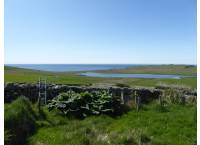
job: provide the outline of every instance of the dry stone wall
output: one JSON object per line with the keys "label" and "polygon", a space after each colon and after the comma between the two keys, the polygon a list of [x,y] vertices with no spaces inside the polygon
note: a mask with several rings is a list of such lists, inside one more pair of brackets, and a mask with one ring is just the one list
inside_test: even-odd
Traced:
{"label": "dry stone wall", "polygon": [[[70,91],[68,90],[72,90],[76,92],[81,92],[85,91],[92,92],[90,91],[109,90],[111,94],[112,93],[113,96],[118,96],[120,97],[122,102],[126,104],[129,100],[133,99],[133,94],[136,92],[141,98],[141,102],[143,103],[147,103],[155,99],[158,99],[162,92],[158,89],[135,88],[125,88],[115,87],[103,88],[80,86],[59,85],[57,84],[48,84],[46,90],[47,95],[47,99],[49,100],[55,97],[60,93]],[[4,87],[4,102],[10,102],[14,100],[18,97],[21,96],[25,96],[29,98],[32,102],[36,102],[38,98],[39,88],[38,84],[34,84],[16,83],[6,83]]]}

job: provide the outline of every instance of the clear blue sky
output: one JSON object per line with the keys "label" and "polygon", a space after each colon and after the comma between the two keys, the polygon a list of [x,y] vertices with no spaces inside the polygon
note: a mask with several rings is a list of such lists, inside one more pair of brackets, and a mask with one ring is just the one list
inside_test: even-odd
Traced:
{"label": "clear blue sky", "polygon": [[80,64],[85,63],[89,64],[93,63],[109,64],[113,63],[118,64],[124,63],[141,64],[196,64],[196,0],[5,0],[5,18],[4,22],[5,32],[5,63],[68,63],[72,64],[76,63]]}

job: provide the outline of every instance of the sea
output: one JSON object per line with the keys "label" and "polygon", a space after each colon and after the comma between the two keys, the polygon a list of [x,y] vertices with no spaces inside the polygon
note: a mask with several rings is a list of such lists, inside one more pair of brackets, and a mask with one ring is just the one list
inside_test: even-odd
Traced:
{"label": "sea", "polygon": [[22,68],[38,70],[43,71],[60,72],[68,72],[81,71],[85,71],[102,70],[117,69],[121,69],[129,67],[140,66],[145,66],[145,64],[6,64],[6,66],[12,66]]}

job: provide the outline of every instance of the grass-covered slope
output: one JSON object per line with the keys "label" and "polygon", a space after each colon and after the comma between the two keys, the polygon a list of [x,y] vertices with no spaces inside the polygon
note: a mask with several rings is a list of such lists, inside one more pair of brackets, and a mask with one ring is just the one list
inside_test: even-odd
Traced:
{"label": "grass-covered slope", "polygon": [[[23,69],[12,67],[5,66],[5,82],[34,82],[34,83],[38,81],[39,77],[46,77],[48,82],[48,83],[67,84],[84,84],[82,85],[93,84],[105,83],[112,84],[119,84],[117,83],[126,84],[132,86],[146,86],[150,87],[155,86],[159,83],[172,84],[184,85],[196,88],[197,84],[197,80],[194,76],[194,78],[183,78],[178,80],[176,79],[159,79],[127,78],[104,78],[90,77],[80,76],[73,72],[59,73],[48,72],[31,70],[27,69]],[[182,66],[174,65],[163,65],[159,66],[151,66],[131,67],[126,69],[112,70],[106,70],[101,72],[112,73],[112,72],[116,73],[145,73],[166,74],[170,74],[191,75],[195,75],[196,73],[196,66],[188,66],[180,65]]]}
{"label": "grass-covered slope", "polygon": [[56,113],[45,111],[47,115],[47,121],[43,122],[43,126],[33,136],[29,138],[29,145],[39,145],[43,144],[54,145],[109,145],[118,145],[122,144],[127,145],[138,145],[142,144],[155,145],[196,145],[196,112],[194,106],[188,106],[172,105],[168,106],[166,111],[159,111],[158,107],[155,103],[144,107],[141,111],[137,112],[133,110],[122,116],[117,118],[112,118],[108,116],[89,117],[83,120],[77,120],[71,119],[71,120],[61,116]]}
{"label": "grass-covered slope", "polygon": [[10,104],[5,104],[5,144],[9,145],[20,145],[24,144],[31,145],[42,145],[40,144],[56,145],[121,145],[119,144],[128,145],[195,145],[197,137],[196,114],[196,109],[195,105],[181,105],[169,104],[161,109],[157,101],[152,103],[153,104],[143,105],[139,112],[134,109],[121,116],[112,118],[107,115],[92,116],[82,119],[68,118],[56,110],[49,112],[46,106],[42,108],[42,113],[44,117],[41,118],[36,109],[31,108],[33,106],[25,97],[21,97]]}
{"label": "grass-covered slope", "polygon": [[192,76],[196,76],[197,72],[197,67],[192,65],[156,65],[150,65],[148,66],[144,66],[130,67],[123,69],[117,69],[105,70],[101,70],[98,72],[115,73],[135,73],[152,74],[168,74],[181,75]]}

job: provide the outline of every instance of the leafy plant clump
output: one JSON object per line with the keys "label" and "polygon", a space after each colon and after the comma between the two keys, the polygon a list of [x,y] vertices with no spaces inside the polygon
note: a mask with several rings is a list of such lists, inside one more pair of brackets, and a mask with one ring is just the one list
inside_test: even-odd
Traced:
{"label": "leafy plant clump", "polygon": [[62,113],[68,116],[74,116],[80,118],[84,118],[90,115],[94,115],[107,114],[113,116],[119,115],[121,114],[123,109],[122,108],[121,101],[119,97],[114,97],[107,91],[95,91],[90,93],[86,91],[87,92],[79,93],[75,93],[75,92],[70,90],[69,92],[63,93],[60,94],[51,101],[48,105],[49,111],[56,109],[60,110]]}

